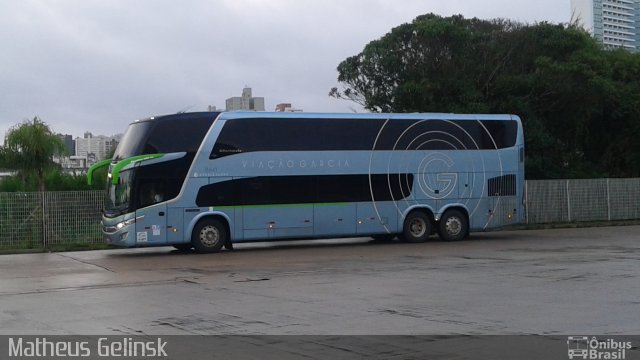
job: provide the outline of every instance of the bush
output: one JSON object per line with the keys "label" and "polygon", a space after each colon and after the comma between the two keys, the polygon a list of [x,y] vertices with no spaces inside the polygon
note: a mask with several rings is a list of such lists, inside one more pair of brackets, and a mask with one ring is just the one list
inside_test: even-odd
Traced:
{"label": "bush", "polygon": [[[53,169],[46,173],[45,178],[45,187],[49,191],[103,190],[106,184],[98,179],[106,179],[105,169],[99,169],[94,175],[94,181],[92,185],[88,185],[86,175],[82,174],[68,174],[59,169]],[[26,175],[21,173],[0,180],[0,192],[28,192],[37,191],[37,179],[35,175]]]}

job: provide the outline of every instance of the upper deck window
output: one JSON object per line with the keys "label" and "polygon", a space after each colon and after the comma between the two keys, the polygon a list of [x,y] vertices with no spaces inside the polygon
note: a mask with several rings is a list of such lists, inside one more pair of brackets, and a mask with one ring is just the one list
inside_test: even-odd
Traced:
{"label": "upper deck window", "polygon": [[255,118],[249,119],[227,120],[216,142],[211,158],[226,156],[244,152],[265,151],[304,151],[315,150],[319,151],[364,150],[371,149],[377,134],[384,121],[379,119],[288,119]]}
{"label": "upper deck window", "polygon": [[516,121],[508,120],[435,120],[431,119],[421,120],[388,120],[378,118],[336,119],[253,118],[228,120],[221,131],[209,158],[217,158],[246,152],[267,151],[325,151],[378,150],[490,150],[512,147],[516,144],[518,127]]}

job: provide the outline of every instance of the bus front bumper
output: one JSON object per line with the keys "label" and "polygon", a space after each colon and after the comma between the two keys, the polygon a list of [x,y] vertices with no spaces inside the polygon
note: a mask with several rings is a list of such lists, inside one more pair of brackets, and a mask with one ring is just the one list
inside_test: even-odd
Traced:
{"label": "bus front bumper", "polygon": [[104,241],[108,244],[123,247],[132,247],[136,245],[135,232],[135,222],[131,224],[125,221],[114,223],[111,221],[102,220],[102,232]]}

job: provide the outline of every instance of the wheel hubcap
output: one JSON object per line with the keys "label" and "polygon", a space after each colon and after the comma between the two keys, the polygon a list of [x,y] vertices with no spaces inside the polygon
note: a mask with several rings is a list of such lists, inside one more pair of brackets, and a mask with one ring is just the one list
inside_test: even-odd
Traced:
{"label": "wheel hubcap", "polygon": [[413,219],[410,224],[410,231],[413,237],[420,237],[424,235],[426,230],[426,223],[421,219]]}
{"label": "wheel hubcap", "polygon": [[200,232],[199,238],[201,243],[206,246],[209,247],[215,246],[218,242],[220,238],[220,234],[218,229],[213,226],[205,226]]}
{"label": "wheel hubcap", "polygon": [[462,229],[462,222],[459,218],[455,217],[451,217],[446,220],[445,227],[446,230],[449,235],[455,236],[459,235]]}

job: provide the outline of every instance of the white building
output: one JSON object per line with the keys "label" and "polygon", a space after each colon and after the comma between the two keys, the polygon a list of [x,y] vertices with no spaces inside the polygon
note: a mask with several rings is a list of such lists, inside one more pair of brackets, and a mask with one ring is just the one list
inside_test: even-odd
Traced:
{"label": "white building", "polygon": [[83,138],[78,137],[75,141],[75,150],[76,156],[85,157],[85,158],[94,157],[96,158],[96,160],[105,158],[107,154],[106,145],[106,137],[100,136],[95,137],[92,133],[86,131]]}
{"label": "white building", "polygon": [[85,164],[89,166],[96,162],[107,158],[107,157],[117,146],[121,136],[113,136],[109,137],[100,135],[96,136],[89,132],[86,131],[83,138],[77,137],[75,141],[75,154],[77,159],[82,158],[86,159]]}
{"label": "white building", "polygon": [[252,89],[249,87],[244,87],[242,93],[242,97],[233,97],[226,99],[226,111],[250,110],[251,111],[265,111],[265,104],[264,97],[252,97]]}
{"label": "white building", "polygon": [[54,157],[53,161],[60,164],[61,168],[66,170],[83,171],[89,167],[87,163],[87,157],[83,156],[78,156],[72,155],[74,156],[67,156],[60,158]]}
{"label": "white building", "polygon": [[571,0],[572,14],[573,20],[579,23],[607,48],[624,48],[635,52],[640,51],[640,0]]}

